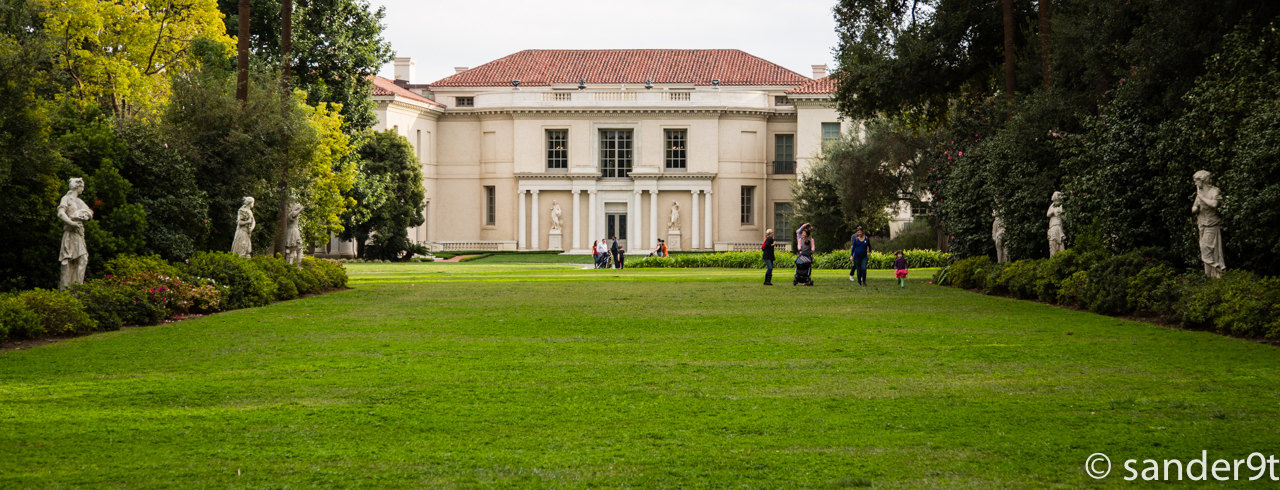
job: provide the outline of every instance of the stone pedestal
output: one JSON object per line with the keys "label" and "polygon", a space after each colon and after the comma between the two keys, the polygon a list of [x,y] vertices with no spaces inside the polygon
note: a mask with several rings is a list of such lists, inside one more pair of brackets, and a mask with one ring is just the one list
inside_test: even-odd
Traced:
{"label": "stone pedestal", "polygon": [[547,250],[564,250],[562,243],[562,234],[561,230],[553,230],[549,232],[548,241],[548,246]]}
{"label": "stone pedestal", "polygon": [[681,251],[681,234],[679,230],[669,230],[666,240],[666,244],[669,252],[677,251]]}

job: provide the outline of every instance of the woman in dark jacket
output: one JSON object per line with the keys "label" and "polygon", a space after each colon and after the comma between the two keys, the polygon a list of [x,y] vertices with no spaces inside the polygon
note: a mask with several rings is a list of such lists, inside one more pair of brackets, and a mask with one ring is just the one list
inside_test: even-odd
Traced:
{"label": "woman in dark jacket", "polygon": [[772,285],[771,280],[774,266],[775,254],[774,246],[775,242],[773,229],[768,229],[766,233],[765,239],[762,245],[762,256],[766,269],[766,273],[764,281],[764,285]]}

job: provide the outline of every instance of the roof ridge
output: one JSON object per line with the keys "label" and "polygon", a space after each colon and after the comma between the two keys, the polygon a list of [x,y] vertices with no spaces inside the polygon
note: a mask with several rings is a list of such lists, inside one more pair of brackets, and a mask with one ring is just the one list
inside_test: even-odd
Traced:
{"label": "roof ridge", "polygon": [[432,82],[433,87],[504,86],[515,80],[521,80],[523,86],[547,86],[559,83],[573,83],[583,79],[588,83],[641,83],[651,80],[655,83],[693,83],[699,85],[712,85],[713,80],[719,80],[722,85],[768,85],[797,86],[810,82],[810,78],[738,48],[631,48],[553,49],[528,48]]}

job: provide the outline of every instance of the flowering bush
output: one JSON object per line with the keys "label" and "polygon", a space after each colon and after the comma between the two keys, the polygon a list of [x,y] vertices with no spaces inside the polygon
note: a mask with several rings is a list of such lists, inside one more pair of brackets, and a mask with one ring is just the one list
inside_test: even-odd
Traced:
{"label": "flowering bush", "polygon": [[100,330],[115,330],[124,325],[151,325],[161,322],[166,317],[163,305],[158,304],[146,293],[130,285],[110,279],[96,279],[71,288],[71,294],[80,300],[89,316],[95,320]]}
{"label": "flowering bush", "polygon": [[250,260],[227,252],[200,252],[193,255],[182,269],[187,275],[207,279],[218,286],[227,288],[221,299],[223,307],[233,309],[265,305],[271,302],[276,293],[276,284]]}

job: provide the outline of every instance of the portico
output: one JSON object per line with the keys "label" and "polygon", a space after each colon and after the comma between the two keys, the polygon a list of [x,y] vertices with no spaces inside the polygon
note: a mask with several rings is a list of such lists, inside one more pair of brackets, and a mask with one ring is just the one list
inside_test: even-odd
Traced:
{"label": "portico", "polygon": [[551,212],[544,195],[567,196],[564,231],[572,238],[565,247],[567,253],[590,253],[592,241],[609,237],[611,229],[629,253],[646,253],[656,247],[658,239],[666,239],[668,231],[667,217],[673,202],[680,203],[680,235],[688,238],[679,248],[685,250],[713,249],[711,225],[714,221],[711,195],[713,174],[687,173],[672,175],[636,175],[622,179],[602,178],[598,175],[559,175],[540,173],[516,174],[518,250],[544,250],[550,228],[542,226],[542,215]]}

